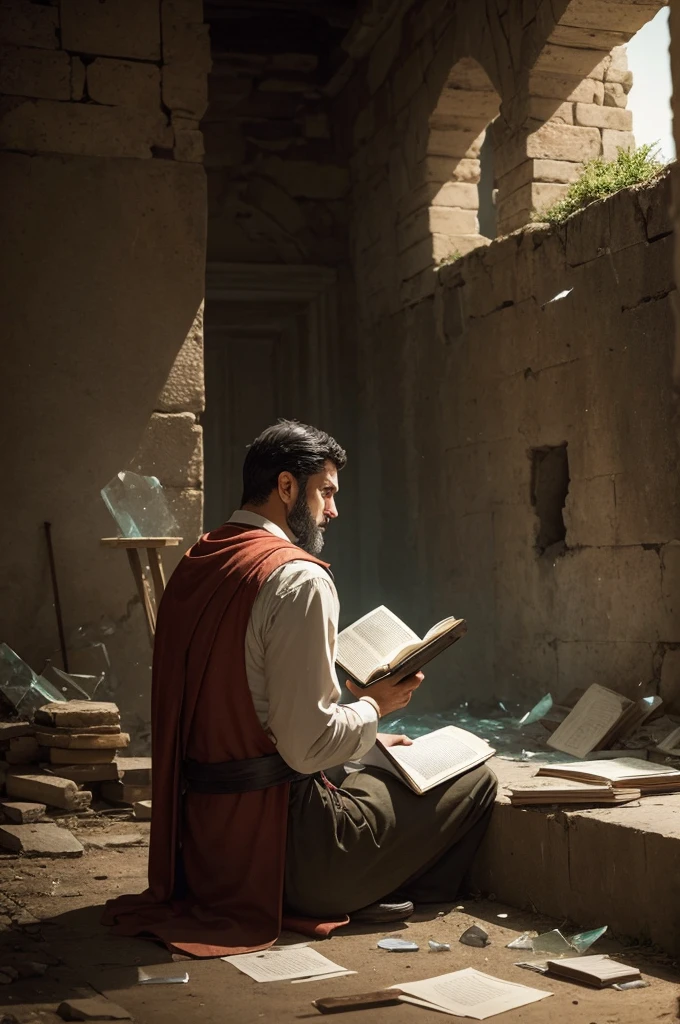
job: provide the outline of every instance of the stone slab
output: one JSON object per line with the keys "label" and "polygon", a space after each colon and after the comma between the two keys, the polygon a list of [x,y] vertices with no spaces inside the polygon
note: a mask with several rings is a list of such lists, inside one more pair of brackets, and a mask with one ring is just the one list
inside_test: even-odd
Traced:
{"label": "stone slab", "polygon": [[99,57],[87,66],[87,78],[88,92],[91,99],[98,103],[131,107],[156,109],[160,107],[161,97],[161,81],[159,68],[152,64]]}
{"label": "stone slab", "polygon": [[119,777],[116,761],[102,764],[62,765],[57,769],[51,767],[49,771],[63,779],[67,779],[79,784],[90,784],[95,782],[112,781],[117,781]]}
{"label": "stone slab", "polygon": [[102,783],[101,790],[101,794],[104,799],[115,804],[124,804],[131,805],[137,802],[151,798],[151,785],[133,785],[120,782],[108,782]]}
{"label": "stone slab", "polygon": [[0,722],[0,742],[17,737],[32,735],[34,731],[34,726],[26,722]]}
{"label": "stone slab", "polygon": [[113,762],[116,753],[115,748],[103,749],[66,749],[53,746],[49,748],[49,757],[50,763],[54,765],[98,764]]}
{"label": "stone slab", "polygon": [[3,801],[0,804],[0,812],[8,823],[15,824],[30,824],[38,821],[45,815],[46,809],[45,804],[31,802]]}
{"label": "stone slab", "polygon": [[131,1019],[131,1014],[122,1007],[102,995],[89,998],[64,1000],[57,1008],[58,1015],[65,1021],[80,1021],[125,1020]]}
{"label": "stone slab", "polygon": [[51,822],[41,824],[0,825],[0,846],[11,851],[25,856],[48,857],[74,857],[81,856],[84,849],[81,843],[67,830]]}
{"label": "stone slab", "polygon": [[117,705],[111,702],[95,702],[74,700],[61,703],[53,703],[45,705],[37,710],[34,717],[37,725],[45,725],[49,727],[67,729],[91,726],[120,725],[120,715]]}
{"label": "stone slab", "polygon": [[100,734],[88,732],[73,732],[62,730],[36,727],[35,740],[42,746],[69,749],[93,750],[98,749],[121,749],[127,747],[130,739],[129,734],[121,732]]}
{"label": "stone slab", "polygon": [[122,848],[139,845],[144,841],[144,837],[139,833],[129,833],[125,834],[119,834],[96,836],[98,835],[89,835],[84,839],[86,849],[107,849]]}
{"label": "stone slab", "polygon": [[127,784],[142,786],[151,784],[152,774],[152,761],[151,757],[117,757],[115,763],[120,775]]}
{"label": "stone slab", "polygon": [[70,780],[56,776],[26,773],[16,770],[8,773],[5,782],[7,795],[14,799],[39,802],[66,810],[77,810],[87,808],[91,801],[91,793],[84,791],[80,791],[76,783]]}
{"label": "stone slab", "polygon": [[133,805],[133,809],[134,817],[139,820],[151,820],[152,814],[152,800],[141,800],[135,802]]}
{"label": "stone slab", "polygon": [[71,96],[71,65],[69,55],[61,51],[55,51],[30,47],[16,47],[0,46],[0,92],[4,94],[60,100],[69,100]]}

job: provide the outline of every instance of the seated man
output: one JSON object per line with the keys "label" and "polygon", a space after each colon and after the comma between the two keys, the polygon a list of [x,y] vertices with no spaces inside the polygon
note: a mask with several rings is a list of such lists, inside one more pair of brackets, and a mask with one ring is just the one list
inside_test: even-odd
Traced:
{"label": "seated man", "polygon": [[[318,936],[352,918],[386,922],[401,919],[413,911],[412,901],[452,901],[488,824],[497,784],[491,770],[482,766],[419,797],[389,773],[369,768],[349,774],[340,766],[365,754],[375,742],[380,717],[406,706],[423,679],[422,672],[396,684],[387,679],[364,691],[347,682],[356,702],[341,705],[334,664],[339,610],[337,594],[327,565],[319,559],[326,528],[337,515],[338,474],[347,461],[344,450],[325,432],[287,420],[266,430],[251,446],[244,462],[242,507],[225,526],[200,538],[171,577],[160,608],[154,651],[152,698],[153,803],[148,891],[109,902],[104,919],[123,934],[151,934],[178,950],[202,957],[263,948],[276,941],[282,924]],[[390,744],[411,743],[405,736],[381,736]]]}

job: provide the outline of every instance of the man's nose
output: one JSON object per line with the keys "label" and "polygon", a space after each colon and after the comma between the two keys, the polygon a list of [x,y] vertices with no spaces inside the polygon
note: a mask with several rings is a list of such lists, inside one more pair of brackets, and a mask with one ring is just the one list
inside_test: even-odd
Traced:
{"label": "man's nose", "polygon": [[339,513],[338,513],[334,498],[331,498],[326,504],[324,512],[328,517],[333,518],[337,518]]}

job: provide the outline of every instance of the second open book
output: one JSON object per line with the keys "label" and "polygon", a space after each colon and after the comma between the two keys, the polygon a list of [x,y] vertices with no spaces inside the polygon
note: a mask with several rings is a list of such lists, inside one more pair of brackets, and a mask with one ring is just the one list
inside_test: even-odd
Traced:
{"label": "second open book", "polygon": [[468,629],[464,620],[449,617],[436,624],[421,639],[416,633],[385,606],[380,606],[343,630],[338,636],[337,663],[362,687],[368,687],[388,677],[396,682],[413,674],[464,635]]}
{"label": "second open book", "polygon": [[482,764],[496,752],[486,741],[465,730],[452,726],[448,726],[413,740],[412,744],[387,747],[378,739],[375,745],[362,759],[363,764],[384,769],[399,778],[417,794],[422,794],[443,782],[451,780]]}

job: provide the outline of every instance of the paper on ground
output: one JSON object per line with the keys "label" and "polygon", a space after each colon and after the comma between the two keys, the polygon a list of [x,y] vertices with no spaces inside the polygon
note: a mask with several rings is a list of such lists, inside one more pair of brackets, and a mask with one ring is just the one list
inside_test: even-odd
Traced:
{"label": "paper on ground", "polygon": [[256,981],[263,982],[282,981],[320,976],[345,972],[344,968],[330,960],[317,951],[308,947],[280,947],[257,952],[222,957],[221,959],[233,965]]}
{"label": "paper on ground", "polygon": [[454,1015],[482,1020],[500,1013],[538,1001],[551,995],[552,993],[531,988],[517,983],[507,982],[471,968],[461,970],[430,979],[397,985],[404,994],[403,1000]]}
{"label": "paper on ground", "polygon": [[290,983],[295,984],[315,982],[320,982],[348,975],[353,975],[359,972],[352,970],[341,969],[332,973],[309,977],[294,979]]}

